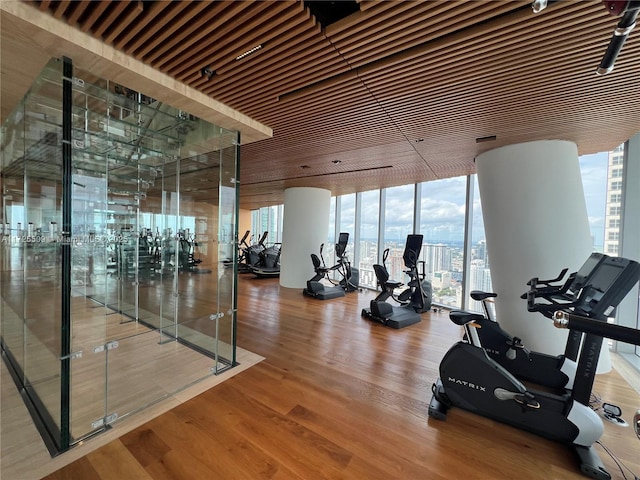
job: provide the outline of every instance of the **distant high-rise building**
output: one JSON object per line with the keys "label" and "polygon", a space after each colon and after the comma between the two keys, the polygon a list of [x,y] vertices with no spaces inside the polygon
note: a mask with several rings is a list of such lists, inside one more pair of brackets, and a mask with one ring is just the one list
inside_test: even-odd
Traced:
{"label": "distant high-rise building", "polygon": [[438,271],[451,271],[451,254],[450,247],[444,244],[423,244],[421,257],[426,263],[426,274],[432,274]]}
{"label": "distant high-rise building", "polygon": [[618,254],[622,208],[622,191],[624,160],[624,145],[620,145],[610,152],[608,158],[608,167],[604,235],[604,245],[603,249],[605,254],[614,256]]}
{"label": "distant high-rise building", "polygon": [[451,285],[451,273],[447,271],[438,271],[433,273],[431,280],[433,288],[440,289],[448,289]]}

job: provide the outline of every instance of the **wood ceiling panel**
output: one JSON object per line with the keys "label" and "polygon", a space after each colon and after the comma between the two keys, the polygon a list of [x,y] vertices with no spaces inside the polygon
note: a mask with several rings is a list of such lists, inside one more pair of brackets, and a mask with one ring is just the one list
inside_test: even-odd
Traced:
{"label": "wood ceiling panel", "polygon": [[[239,35],[246,34],[248,28],[256,28],[260,23],[260,16],[265,14],[269,6],[266,1],[255,4],[248,2],[234,2],[227,10],[205,29],[200,32],[191,31],[191,36],[186,42],[182,42],[180,47],[185,53],[173,58],[169,62],[165,61],[157,63],[157,68],[162,68],[171,73],[176,67],[180,66],[179,72],[184,72],[187,68],[197,72],[204,66],[212,63],[213,57],[220,48],[238,39]],[[272,14],[279,13],[289,5],[284,2],[278,2],[277,11]],[[231,18],[235,19],[242,18],[242,22],[229,22]],[[183,79],[178,75],[177,78]],[[270,18],[270,15],[265,15]]]}
{"label": "wood ceiling panel", "polygon": [[139,15],[143,13],[144,9],[143,2],[140,0],[136,0],[138,1],[133,2],[133,6],[122,20],[112,25],[109,25],[111,28],[109,33],[104,38],[105,43],[109,44],[113,44],[113,41],[124,31],[129,28],[134,19]]}
{"label": "wood ceiling panel", "polygon": [[139,52],[143,50],[150,40],[152,44],[168,28],[174,24],[173,20],[180,18],[180,14],[191,4],[187,1],[180,2],[156,2],[147,10],[147,14],[143,16],[137,24],[132,25],[132,32],[116,42],[114,46],[118,49],[122,50],[129,55],[139,58]]}
{"label": "wood ceiling panel", "polygon": [[[244,29],[236,29],[233,34],[225,37],[226,48],[222,48],[221,42],[214,40],[217,44],[216,49],[206,48],[207,53],[207,63],[216,71],[216,75],[221,74],[224,68],[232,64],[251,62],[256,57],[263,54],[266,49],[277,45],[277,37],[286,33],[295,26],[294,20],[298,21],[310,18],[308,14],[299,2],[279,2],[281,9],[269,11],[268,15],[257,13],[258,18],[254,18],[253,22],[247,22]],[[192,70],[192,66],[187,64],[176,70],[175,77],[182,78]],[[250,54],[253,58],[244,57],[240,60],[237,59],[256,48],[262,49]],[[270,17],[272,22],[264,23]],[[215,51],[215,55],[211,55],[211,51]]]}
{"label": "wood ceiling panel", "polygon": [[112,2],[107,0],[103,0],[99,2],[91,2],[92,10],[88,17],[79,23],[80,30],[86,33],[93,29],[95,25],[105,13],[105,12]]}
{"label": "wood ceiling panel", "polygon": [[[164,9],[171,6],[171,2],[154,2],[143,9],[142,14],[137,18],[135,23],[130,22],[123,31],[120,37],[116,38],[113,43],[115,47],[120,50],[128,50],[124,48],[129,42],[154,20],[157,16],[161,14]],[[136,43],[129,46],[133,51],[140,46]]]}
{"label": "wood ceiling panel", "polygon": [[[134,54],[138,58],[154,66],[154,61],[171,51],[182,41],[189,37],[190,42],[196,42],[200,35],[207,34],[201,31],[203,26],[214,19],[218,12],[225,7],[224,3],[209,4],[208,2],[196,2],[192,8],[184,8],[179,14],[167,19],[165,24],[160,28],[156,28],[154,33],[142,48],[137,49]],[[181,44],[179,52],[183,53],[186,48],[192,43]],[[210,6],[214,4],[215,8],[211,8],[205,13],[202,12]],[[193,18],[197,18],[196,22]]]}
{"label": "wood ceiling panel", "polygon": [[[598,77],[594,74],[619,19],[609,14],[600,0],[570,0],[551,3],[545,11],[533,15],[529,1],[359,1],[360,11],[323,28],[301,1],[269,2],[249,0],[241,2],[70,2],[35,1],[30,4],[104,40],[182,82],[274,128],[274,138],[243,146],[241,169],[241,205],[248,209],[282,202],[284,187],[305,185],[331,189],[334,194],[467,174],[474,171],[473,157],[496,146],[545,138],[564,138],[577,142],[581,154],[607,150],[640,131],[638,100],[640,96],[640,39],[637,32],[631,33],[612,73]],[[238,62],[234,57],[260,43],[262,49]],[[475,143],[476,137],[497,135],[494,142]],[[207,65],[217,73],[209,79],[200,72]]]}

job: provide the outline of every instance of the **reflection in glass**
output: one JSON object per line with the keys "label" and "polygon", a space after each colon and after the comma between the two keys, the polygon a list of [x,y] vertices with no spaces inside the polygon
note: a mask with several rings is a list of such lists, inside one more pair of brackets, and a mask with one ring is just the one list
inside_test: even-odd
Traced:
{"label": "reflection in glass", "polygon": [[[235,365],[235,265],[225,268],[219,258],[233,258],[237,213],[237,163],[239,143],[235,132],[226,131],[142,94],[78,69],[72,70],[71,61],[52,60],[3,127],[1,176],[3,199],[0,214],[0,302],[2,345],[18,380],[40,416],[51,451],[61,451],[114,422],[204,378]],[[62,75],[62,65],[74,73]]]}

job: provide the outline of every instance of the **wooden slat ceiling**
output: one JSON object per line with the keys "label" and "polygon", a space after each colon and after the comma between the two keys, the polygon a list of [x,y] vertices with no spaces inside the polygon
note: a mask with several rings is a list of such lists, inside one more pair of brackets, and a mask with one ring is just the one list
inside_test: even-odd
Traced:
{"label": "wooden slat ceiling", "polygon": [[[601,1],[561,1],[534,15],[530,1],[360,1],[356,12],[334,23],[322,26],[302,1],[44,1],[28,3],[263,123],[274,129],[273,138],[244,145],[241,154],[241,207],[250,209],[283,202],[283,189],[294,186],[329,188],[334,195],[474,173],[474,157],[490,148],[540,139],[564,139],[576,142],[582,155],[611,149],[640,131],[640,33],[632,33],[610,74],[598,77],[596,70],[619,19],[609,14]],[[235,57],[260,45],[260,49],[238,61]],[[476,138],[495,136],[496,140],[477,143]],[[210,77],[202,74],[204,68],[215,73]]]}

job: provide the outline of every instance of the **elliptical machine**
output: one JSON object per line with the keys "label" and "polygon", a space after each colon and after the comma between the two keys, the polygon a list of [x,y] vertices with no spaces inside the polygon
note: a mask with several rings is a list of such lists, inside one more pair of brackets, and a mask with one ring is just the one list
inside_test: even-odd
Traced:
{"label": "elliptical machine", "polygon": [[330,285],[325,285],[322,281],[325,277],[330,283],[329,273],[337,267],[327,267],[323,257],[323,250],[324,244],[320,244],[320,257],[312,252],[311,258],[314,268],[315,275],[311,279],[307,281],[307,285],[305,289],[303,289],[303,294],[321,300],[326,300],[345,296],[345,291],[342,286]]}
{"label": "elliptical machine", "polygon": [[[373,266],[381,292],[377,297],[370,302],[370,307],[362,310],[361,315],[365,318],[379,322],[386,326],[397,329],[412,325],[421,321],[420,313],[429,310],[431,306],[431,286],[418,271],[417,266],[424,236],[420,234],[409,234],[407,238],[403,258],[406,269],[405,273],[409,276],[408,288],[395,298],[393,293],[395,289],[401,287],[402,283],[389,279],[389,274],[386,268],[385,261],[388,255],[388,249],[384,252],[382,265],[378,264]],[[395,306],[385,301],[390,297],[399,302],[400,306]]]}
{"label": "elliptical machine", "polygon": [[[239,273],[248,272],[248,266],[246,262],[248,249],[251,248],[247,242],[250,232],[250,230],[246,230],[244,234],[240,240],[237,245],[237,267]],[[222,261],[225,268],[229,268],[233,267],[234,262],[232,258],[228,258]]]}
{"label": "elliptical machine", "polygon": [[280,274],[280,267],[281,243],[275,243],[267,247],[266,247],[257,254],[259,258],[257,264],[249,265],[249,270],[256,276],[260,278],[267,278],[278,277]]}
{"label": "elliptical machine", "polygon": [[[520,338],[512,336],[501,327],[494,317],[488,304],[498,294],[476,290],[469,293],[472,299],[481,302],[485,316],[476,313],[456,310],[450,312],[450,317],[455,324],[462,325],[472,322],[477,326],[476,331],[483,348],[490,357],[519,379],[529,381],[552,388],[572,389],[577,365],[577,344],[567,341],[565,352],[555,356],[528,350]],[[590,280],[605,257],[602,253],[593,252],[578,271],[571,274],[560,288],[555,284],[563,280],[568,270],[563,270],[559,276],[550,280],[538,280],[538,294],[560,299],[565,302],[577,300],[577,295]]]}
{"label": "elliptical machine", "polygon": [[254,267],[260,264],[261,257],[261,253],[266,249],[265,242],[268,235],[268,231],[265,231],[257,242],[251,245],[246,249],[245,254],[245,258],[243,266],[238,269],[239,273],[247,273],[252,272],[251,267]]}
{"label": "elliptical machine", "polygon": [[335,251],[337,259],[337,263],[331,270],[337,270],[342,277],[339,282],[339,286],[343,288],[345,292],[359,291],[359,270],[351,265],[346,254],[346,249],[348,244],[349,236],[349,232],[341,232],[339,235],[339,240],[335,247]]}
{"label": "elliptical machine", "polygon": [[[462,324],[470,343],[459,341],[446,353],[440,364],[440,377],[431,389],[433,393],[428,412],[430,417],[445,421],[449,407],[455,406],[574,447],[580,462],[581,472],[588,477],[600,480],[610,480],[610,476],[592,446],[600,437],[604,429],[601,418],[589,405],[598,360],[604,337],[640,345],[640,331],[607,323],[607,318],[640,278],[640,263],[623,258],[604,256],[587,282],[576,296],[560,293],[563,287],[533,277],[527,284],[531,287],[526,293],[528,311],[541,313],[556,320],[556,326],[570,328],[568,342],[577,346],[579,352],[577,370],[572,390],[555,393],[529,388],[489,356],[483,347],[473,320]],[[452,317],[454,322],[460,318]]]}

